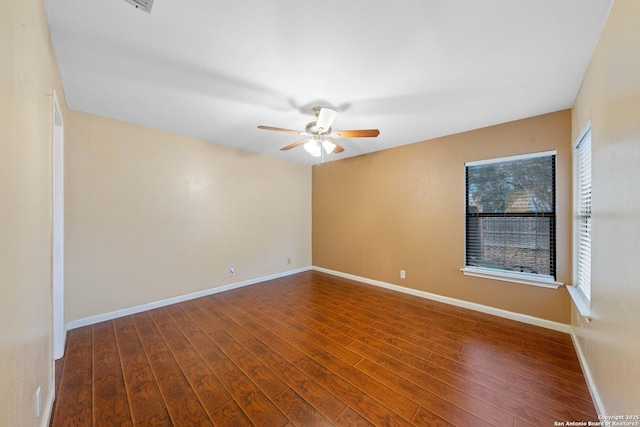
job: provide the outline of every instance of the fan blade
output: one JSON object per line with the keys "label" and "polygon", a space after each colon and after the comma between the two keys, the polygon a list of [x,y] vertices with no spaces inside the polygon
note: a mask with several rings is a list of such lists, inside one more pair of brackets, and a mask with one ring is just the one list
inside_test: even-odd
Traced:
{"label": "fan blade", "polygon": [[274,127],[266,126],[260,125],[262,126],[258,126],[259,129],[276,131],[292,133],[297,134],[307,134],[305,133],[307,132],[288,129]]}
{"label": "fan blade", "polygon": [[364,129],[362,130],[353,130],[339,131],[333,132],[329,135],[334,138],[348,138],[371,137],[377,137],[380,133],[378,129]]}
{"label": "fan blade", "polygon": [[309,140],[305,139],[303,139],[280,149],[281,151],[285,151],[296,147],[305,143]]}
{"label": "fan blade", "polygon": [[325,138],[325,140],[335,145],[335,147],[333,151],[333,153],[340,153],[344,151],[344,148],[338,144],[334,141],[328,138]]}
{"label": "fan blade", "polygon": [[316,122],[316,128],[320,132],[325,132],[329,130],[331,126],[337,115],[337,111],[329,108],[321,108]]}

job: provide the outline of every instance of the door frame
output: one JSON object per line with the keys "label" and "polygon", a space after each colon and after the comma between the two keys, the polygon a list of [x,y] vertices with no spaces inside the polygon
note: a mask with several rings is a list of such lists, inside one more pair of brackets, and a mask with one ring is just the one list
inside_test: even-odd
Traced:
{"label": "door frame", "polygon": [[53,351],[54,361],[64,356],[66,333],[64,319],[64,126],[62,114],[55,89],[53,95],[52,157],[52,219],[53,223],[52,250],[52,305]]}

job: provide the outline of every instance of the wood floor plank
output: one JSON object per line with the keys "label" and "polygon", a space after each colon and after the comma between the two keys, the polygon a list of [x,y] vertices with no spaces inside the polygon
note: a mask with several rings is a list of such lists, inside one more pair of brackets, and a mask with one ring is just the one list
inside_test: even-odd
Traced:
{"label": "wood floor plank", "polygon": [[313,407],[327,418],[333,420],[337,418],[339,414],[343,412],[346,405],[307,375],[256,338],[248,340],[246,345],[250,350],[273,368],[283,379],[290,386],[291,390],[296,392],[305,399]]}
{"label": "wood floor plank", "polygon": [[307,327],[329,339],[345,347],[349,347],[347,346],[354,341],[352,338],[333,329],[310,317],[304,315],[304,314],[297,312],[288,305],[279,304],[278,308],[281,313],[292,319],[298,320],[302,320]]}
{"label": "wood floor plank", "polygon": [[172,311],[176,311],[182,312],[175,306],[170,309],[160,310],[156,312],[157,316],[153,318],[159,325],[159,330],[164,339],[187,380],[205,409],[209,413],[214,411],[231,400],[231,397],[214,373],[181,332],[178,327],[168,315]]}
{"label": "wood floor plank", "polygon": [[293,424],[297,426],[331,426],[332,424],[328,419],[323,416],[295,392],[289,388],[274,398],[274,401],[281,411],[286,414]]}
{"label": "wood floor plank", "polygon": [[[215,333],[219,328],[203,313],[194,311],[189,313],[190,320],[186,320],[183,324],[184,330],[190,342],[212,369],[216,369],[220,374],[220,379],[225,387],[248,418],[258,425],[266,425],[279,426],[287,424],[287,420],[277,408],[264,394],[257,385],[250,380],[247,376],[218,346],[208,333]],[[200,327],[196,329],[187,327],[194,323]]]}
{"label": "wood floor plank", "polygon": [[410,425],[404,419],[362,391],[317,362],[269,330],[245,315],[236,311],[234,307],[228,304],[221,304],[220,309],[231,317],[238,320],[259,335],[268,345],[287,357],[292,363],[300,368],[317,382],[341,399],[364,417],[377,425]]}
{"label": "wood floor plank", "polygon": [[414,418],[413,423],[420,426],[448,427],[455,425],[448,422],[440,417],[421,407]]}
{"label": "wood floor plank", "polygon": [[428,322],[418,322],[407,319],[400,319],[383,314],[379,311],[373,311],[373,307],[361,307],[350,302],[345,302],[343,298],[339,303],[341,307],[341,312],[344,313],[351,311],[356,314],[351,315],[353,319],[376,328],[383,332],[393,335],[406,337],[412,343],[418,345],[426,345],[430,346],[434,345],[443,346],[455,350],[459,350],[463,347],[460,342],[442,334],[433,334],[428,329],[424,330],[431,324]]}
{"label": "wood floor plank", "polygon": [[93,418],[92,405],[93,396],[92,373],[92,326],[87,326],[69,331],[64,365],[59,393],[55,403],[54,418],[52,424],[56,426],[91,426]]}
{"label": "wood floor plank", "polygon": [[[538,348],[542,347],[558,349],[561,353],[568,349],[572,352],[573,348],[571,341],[565,334],[545,330],[529,325],[522,326],[521,330],[515,330],[508,324],[510,321],[481,313],[465,311],[457,307],[445,307],[447,313],[442,313],[441,307],[444,306],[440,303],[432,302],[429,319],[426,324],[423,314],[424,307],[418,307],[420,314],[412,316],[412,310],[405,310],[400,317],[407,322],[415,322],[433,327],[441,327],[446,331],[451,331],[453,325],[464,339],[470,331],[478,337],[485,337],[489,339],[494,336],[498,335],[499,339],[492,342],[497,345],[503,345],[507,343],[511,343],[522,349],[522,344],[531,339],[535,345],[530,348]],[[408,296],[400,295],[387,295],[385,302],[407,300]],[[376,306],[375,313],[383,313],[385,317],[394,316],[389,310],[385,310],[383,306]],[[353,298],[342,298],[348,304],[353,304]],[[412,303],[407,303],[404,308],[411,307],[417,307]],[[481,318],[481,325],[476,324]],[[453,317],[451,313],[457,311]]]}
{"label": "wood floor plank", "polygon": [[[491,383],[480,384],[466,377],[462,377],[447,370],[441,369],[427,361],[418,360],[412,356],[407,354],[398,358],[413,369],[396,369],[404,378],[433,378],[459,390],[463,390],[477,399],[514,416],[520,416],[532,420],[541,425],[551,424],[558,419],[583,419],[582,414],[578,418],[577,413],[567,414],[565,405],[552,401],[545,401],[537,396],[514,387],[510,388],[508,383],[500,383],[496,380]],[[377,361],[384,366],[389,366],[389,361]],[[444,391],[437,394],[443,395]],[[537,397],[540,402],[535,402]]]}
{"label": "wood floor plank", "polygon": [[105,321],[92,326],[93,386],[93,413],[94,425],[116,425],[129,426],[133,425],[129,404],[124,382],[114,329],[112,321]]}
{"label": "wood floor plank", "polygon": [[354,340],[367,344],[367,345],[392,356],[399,352],[398,348],[384,341],[369,335],[364,331],[362,331],[350,325],[338,316],[333,316],[333,312],[327,312],[313,311],[313,307],[310,309],[306,307],[294,308],[298,315],[305,315],[334,330],[349,337]]}
{"label": "wood floor plank", "polygon": [[249,427],[254,425],[236,403],[236,402],[232,400],[212,413],[210,415],[216,425],[225,426],[243,427],[245,426]]}
{"label": "wood floor plank", "polygon": [[[270,329],[279,336],[296,347],[312,359],[326,367],[336,374],[357,387],[375,399],[386,402],[388,407],[409,421],[418,409],[418,405],[399,394],[393,389],[358,371],[353,369],[350,363],[335,355],[340,352],[332,352],[325,349],[335,347],[327,342],[323,348],[306,339],[308,335],[298,335],[287,328],[288,324],[280,314],[262,305],[253,304],[249,307],[236,299],[234,303],[235,308],[243,307],[246,312],[255,314],[259,312],[265,315],[262,324]],[[355,355],[351,360],[361,361],[362,357],[350,351],[349,353]]]}
{"label": "wood floor plank", "polygon": [[597,421],[597,415],[570,337],[566,334],[324,274],[310,271],[123,317],[70,331],[50,426],[134,425],[139,426],[305,426],[309,425],[368,426],[510,426],[525,427],[553,425],[555,421]]}
{"label": "wood floor plank", "polygon": [[521,418],[516,418],[514,421],[514,427],[537,427],[536,425],[524,420],[520,419]]}
{"label": "wood floor plank", "polygon": [[92,325],[92,362],[93,366],[92,375],[92,379],[94,387],[98,388],[103,385],[122,378],[122,374],[120,360],[117,347],[115,334],[112,321],[107,321]]}
{"label": "wood floor plank", "polygon": [[[517,374],[509,374],[509,383],[515,385],[519,388],[529,391],[533,394],[549,399],[553,401],[562,402],[567,406],[595,418],[598,415],[592,411],[594,410],[593,402],[587,399],[588,395],[576,393],[576,387],[564,387],[564,390],[560,390],[553,385],[550,385],[527,378]],[[511,387],[507,387],[508,390],[515,390]],[[531,396],[529,393],[527,396]]]}
{"label": "wood floor plank", "polygon": [[208,426],[213,425],[195,393],[188,383],[160,332],[155,321],[161,314],[160,310],[156,309],[139,316],[141,327],[146,330],[146,334],[142,335],[142,344],[147,355],[168,413],[174,425],[197,425]]}
{"label": "wood floor plank", "polygon": [[166,375],[177,374],[181,372],[180,368],[156,327],[150,316],[150,312],[143,312],[132,315],[133,322],[138,332],[143,349],[155,377],[156,381]]}
{"label": "wood floor plank", "polygon": [[132,415],[134,422],[147,417],[163,408],[164,404],[150,366],[131,317],[127,316],[113,320],[115,335],[120,358],[122,362],[124,382],[128,392]]}
{"label": "wood floor plank", "polygon": [[159,387],[165,401],[169,415],[174,425],[186,425],[213,426],[204,408],[198,399],[193,389],[191,389],[185,377],[181,374],[170,374],[162,377],[159,381]]}
{"label": "wood floor plank", "polygon": [[375,425],[372,424],[351,408],[347,407],[335,420],[335,425],[339,426],[360,427],[367,427]]}
{"label": "wood floor plank", "polygon": [[[331,420],[335,419],[338,415],[344,411],[346,405],[283,357],[228,317],[216,310],[214,306],[206,306],[205,310],[207,315],[266,364],[286,382],[288,386],[302,396],[315,408],[326,417]],[[192,312],[195,308],[195,304],[184,304],[185,312]]]}
{"label": "wood floor plank", "polygon": [[502,380],[507,381],[509,377],[509,372],[504,365],[487,363],[481,360],[465,355],[455,355],[451,357],[444,356],[433,352],[428,359],[434,363],[439,365],[454,372],[460,367],[463,367],[469,370],[468,373],[473,373],[477,372]]}
{"label": "wood floor plank", "polygon": [[[209,336],[226,355],[252,382],[256,384],[267,397],[271,398],[285,391],[288,387],[270,368],[265,365],[232,336],[226,330],[220,329],[212,328],[207,331]],[[181,318],[184,324],[187,318]]]}
{"label": "wood floor plank", "polygon": [[[478,398],[476,393],[466,390],[457,388],[434,376],[418,371],[405,364],[399,363],[395,360],[391,360],[383,356],[379,357],[371,356],[377,360],[374,362],[365,358],[358,366],[358,368],[373,375],[380,375],[380,368],[389,369],[396,375],[405,379],[467,411],[474,414],[488,422],[497,425],[510,425],[514,418],[502,409]],[[406,391],[407,395],[411,395],[411,391]]]}
{"label": "wood floor plank", "polygon": [[434,348],[440,344],[430,343],[426,347],[424,342],[418,344],[399,338],[400,334],[396,333],[388,333],[371,325],[371,322],[364,320],[349,312],[334,305],[330,307],[326,307],[311,303],[307,303],[307,308],[331,318],[337,318],[344,324],[353,329],[364,332],[368,338],[374,338],[390,346],[396,350],[404,350],[415,354],[421,357],[427,357]]}
{"label": "wood floor plank", "polygon": [[133,426],[133,423],[130,412],[128,399],[126,394],[123,380],[120,378],[95,389],[93,393],[93,426]]}
{"label": "wood floor plank", "polygon": [[[559,358],[555,362],[563,362],[571,364],[573,368],[577,367],[576,360],[572,347],[568,351],[566,346],[571,346],[571,342],[567,339],[562,345],[558,345],[558,341],[555,337],[553,344],[541,345],[542,339],[538,337],[535,346],[531,345],[523,349],[523,339],[531,335],[530,331],[524,336],[512,331],[508,333],[496,327],[488,328],[484,325],[480,327],[474,324],[472,326],[449,322],[445,324],[432,320],[422,326],[420,335],[432,342],[436,336],[461,343],[467,342],[472,338],[491,344],[483,347],[476,347],[473,351],[480,351],[484,348],[490,355],[493,348],[502,349],[538,359],[547,360],[552,357]],[[370,317],[374,316],[379,319],[384,319],[389,316],[385,310],[368,311]],[[403,332],[411,334],[411,328],[416,322],[405,316]],[[348,301],[340,303],[355,307],[355,303],[343,298],[339,301]],[[498,327],[506,327],[501,322]],[[384,316],[377,314],[384,312]],[[537,353],[542,349],[543,353]],[[359,313],[366,313],[364,310]]]}
{"label": "wood floor plank", "polygon": [[55,396],[58,396],[59,392],[59,388],[61,381],[63,368],[64,366],[64,357],[61,357],[55,361]]}
{"label": "wood floor plank", "polygon": [[374,364],[368,364],[365,366],[360,366],[359,369],[366,369],[366,372],[375,377],[379,380],[397,388],[417,401],[422,408],[456,425],[469,425],[478,426],[501,425],[510,425],[507,418],[506,423],[500,424],[492,424],[484,420],[479,416],[468,411],[440,396],[392,372]]}
{"label": "wood floor plank", "polygon": [[540,360],[533,358],[526,357],[522,355],[502,350],[493,349],[492,358],[502,364],[512,364],[518,367],[519,370],[523,370],[531,372],[550,372],[554,375],[569,381],[579,384],[583,381],[583,375],[581,371],[567,366],[566,364],[562,364],[551,360]]}
{"label": "wood floor plank", "polygon": [[[476,384],[491,389],[498,397],[502,394],[507,395],[508,399],[515,400],[526,406],[537,408],[542,411],[551,413],[553,408],[556,408],[557,417],[569,419],[582,419],[584,414],[586,419],[596,418],[594,411],[593,403],[577,397],[571,393],[562,394],[561,392],[546,392],[546,386],[539,383],[532,383],[526,378],[514,381],[507,381],[491,376],[459,363],[442,359],[432,354],[428,361],[418,361],[405,354],[400,355],[398,359],[418,369],[428,372],[432,372],[438,368],[444,368],[437,371],[440,378],[446,378],[454,384],[462,384],[468,388],[473,388],[470,383]],[[571,408],[577,412],[567,418],[566,408]],[[447,371],[455,374],[458,379],[452,380]],[[509,374],[510,379],[514,374]],[[552,399],[546,398],[552,395]],[[578,413],[582,414],[578,418]]]}
{"label": "wood floor plank", "polygon": [[498,348],[494,346],[492,350],[494,357],[500,357],[507,356],[511,358],[520,357],[530,360],[536,363],[541,363],[553,366],[562,366],[564,371],[575,373],[576,377],[580,377],[582,373],[580,365],[578,362],[575,354],[564,353],[561,355],[557,352],[551,351],[543,352],[526,349],[523,348],[518,350],[510,349]]}
{"label": "wood floor plank", "polygon": [[461,344],[447,338],[422,332],[429,321],[422,320],[418,322],[414,320],[409,319],[405,316],[389,313],[383,308],[376,305],[369,304],[366,300],[361,299],[358,301],[351,300],[346,294],[344,296],[336,295],[331,292],[327,292],[325,298],[332,303],[334,308],[340,314],[362,323],[373,327],[385,333],[397,336],[411,336],[418,341],[411,340],[412,342],[419,345],[425,343],[442,345],[451,347],[457,350],[461,349]]}
{"label": "wood floor plank", "polygon": [[402,332],[402,328],[394,327],[385,322],[373,321],[368,317],[361,314],[365,310],[360,310],[354,307],[352,310],[358,310],[357,312],[335,305],[332,308],[338,313],[358,323],[358,329],[364,329],[369,334],[401,350],[414,354],[419,357],[427,357],[433,351],[438,351],[438,348],[447,348],[443,351],[459,351],[463,346],[450,340],[437,339],[437,337],[422,337],[415,335],[408,337],[407,334]]}
{"label": "wood floor plank", "polygon": [[[349,285],[353,287],[353,292],[349,289],[349,299],[370,305],[376,309],[381,310],[385,313],[392,313],[415,321],[419,323],[439,321],[450,324],[456,324],[467,327],[473,327],[476,321],[474,318],[470,318],[467,311],[461,310],[457,307],[451,307],[439,302],[429,300],[419,301],[415,297],[385,289],[380,289],[375,298],[370,298],[367,286],[353,281],[348,281]],[[329,290],[333,293],[336,289],[339,291],[344,287],[342,280],[335,280],[326,282],[335,285]]]}
{"label": "wood floor plank", "polygon": [[262,303],[254,306],[254,308],[259,309],[270,321],[275,321],[274,325],[286,335],[286,339],[298,342],[305,341],[310,348],[320,348],[331,353],[350,365],[354,365],[361,360],[361,356],[349,350],[347,346],[341,345],[317,332],[311,327],[305,324],[303,319],[296,320],[277,311],[272,309],[269,304]]}
{"label": "wood floor plank", "polygon": [[173,424],[167,411],[164,407],[162,409],[142,419],[136,421],[134,425],[137,427],[172,427]]}

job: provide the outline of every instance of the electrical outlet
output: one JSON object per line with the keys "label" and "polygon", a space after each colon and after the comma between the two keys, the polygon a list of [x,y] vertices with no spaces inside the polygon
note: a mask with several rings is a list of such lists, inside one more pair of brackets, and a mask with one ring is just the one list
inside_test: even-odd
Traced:
{"label": "electrical outlet", "polygon": [[230,264],[228,267],[229,275],[235,275],[235,266],[234,264]]}
{"label": "electrical outlet", "polygon": [[400,270],[400,277],[401,279],[405,279],[406,274],[405,271],[406,270]]}
{"label": "electrical outlet", "polygon": [[291,259],[289,258],[287,258],[287,264],[290,265],[291,263]]}
{"label": "electrical outlet", "polygon": [[38,387],[36,392],[35,399],[36,418],[39,418],[41,414],[41,387]]}

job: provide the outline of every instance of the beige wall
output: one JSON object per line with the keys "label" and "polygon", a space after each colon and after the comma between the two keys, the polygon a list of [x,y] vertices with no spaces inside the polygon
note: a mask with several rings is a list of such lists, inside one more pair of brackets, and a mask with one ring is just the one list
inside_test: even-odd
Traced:
{"label": "beige wall", "polygon": [[[309,166],[213,144],[207,142],[70,110],[66,124],[66,272],[66,319],[72,321],[224,285],[309,266],[311,261],[311,174]],[[228,264],[235,264],[236,275],[228,275]]]}
{"label": "beige wall", "polygon": [[640,414],[640,271],[640,179],[638,174],[640,161],[640,4],[637,0],[616,0],[594,54],[573,108],[573,139],[577,138],[590,119],[592,127],[592,177],[593,181],[592,212],[592,290],[591,313],[594,319],[591,325],[586,324],[574,309],[573,326],[596,386],[602,410],[609,415]]}
{"label": "beige wall", "polygon": [[[23,426],[44,425],[47,421],[47,407],[52,399],[52,318],[51,314],[52,252],[52,102],[53,88],[56,88],[59,101],[64,111],[64,100],[43,6],[40,0],[0,1],[0,426]],[[36,419],[35,397],[37,387],[41,387],[42,415]]]}
{"label": "beige wall", "polygon": [[[464,162],[557,149],[557,202],[558,214],[557,241],[558,281],[570,280],[570,228],[571,190],[570,110],[559,112],[441,138],[329,163],[313,168],[313,265],[432,293],[559,322],[570,323],[570,304],[566,289],[553,290],[526,285],[465,276],[459,271],[464,265],[465,199]],[[406,280],[399,279],[399,269],[406,269]]]}

